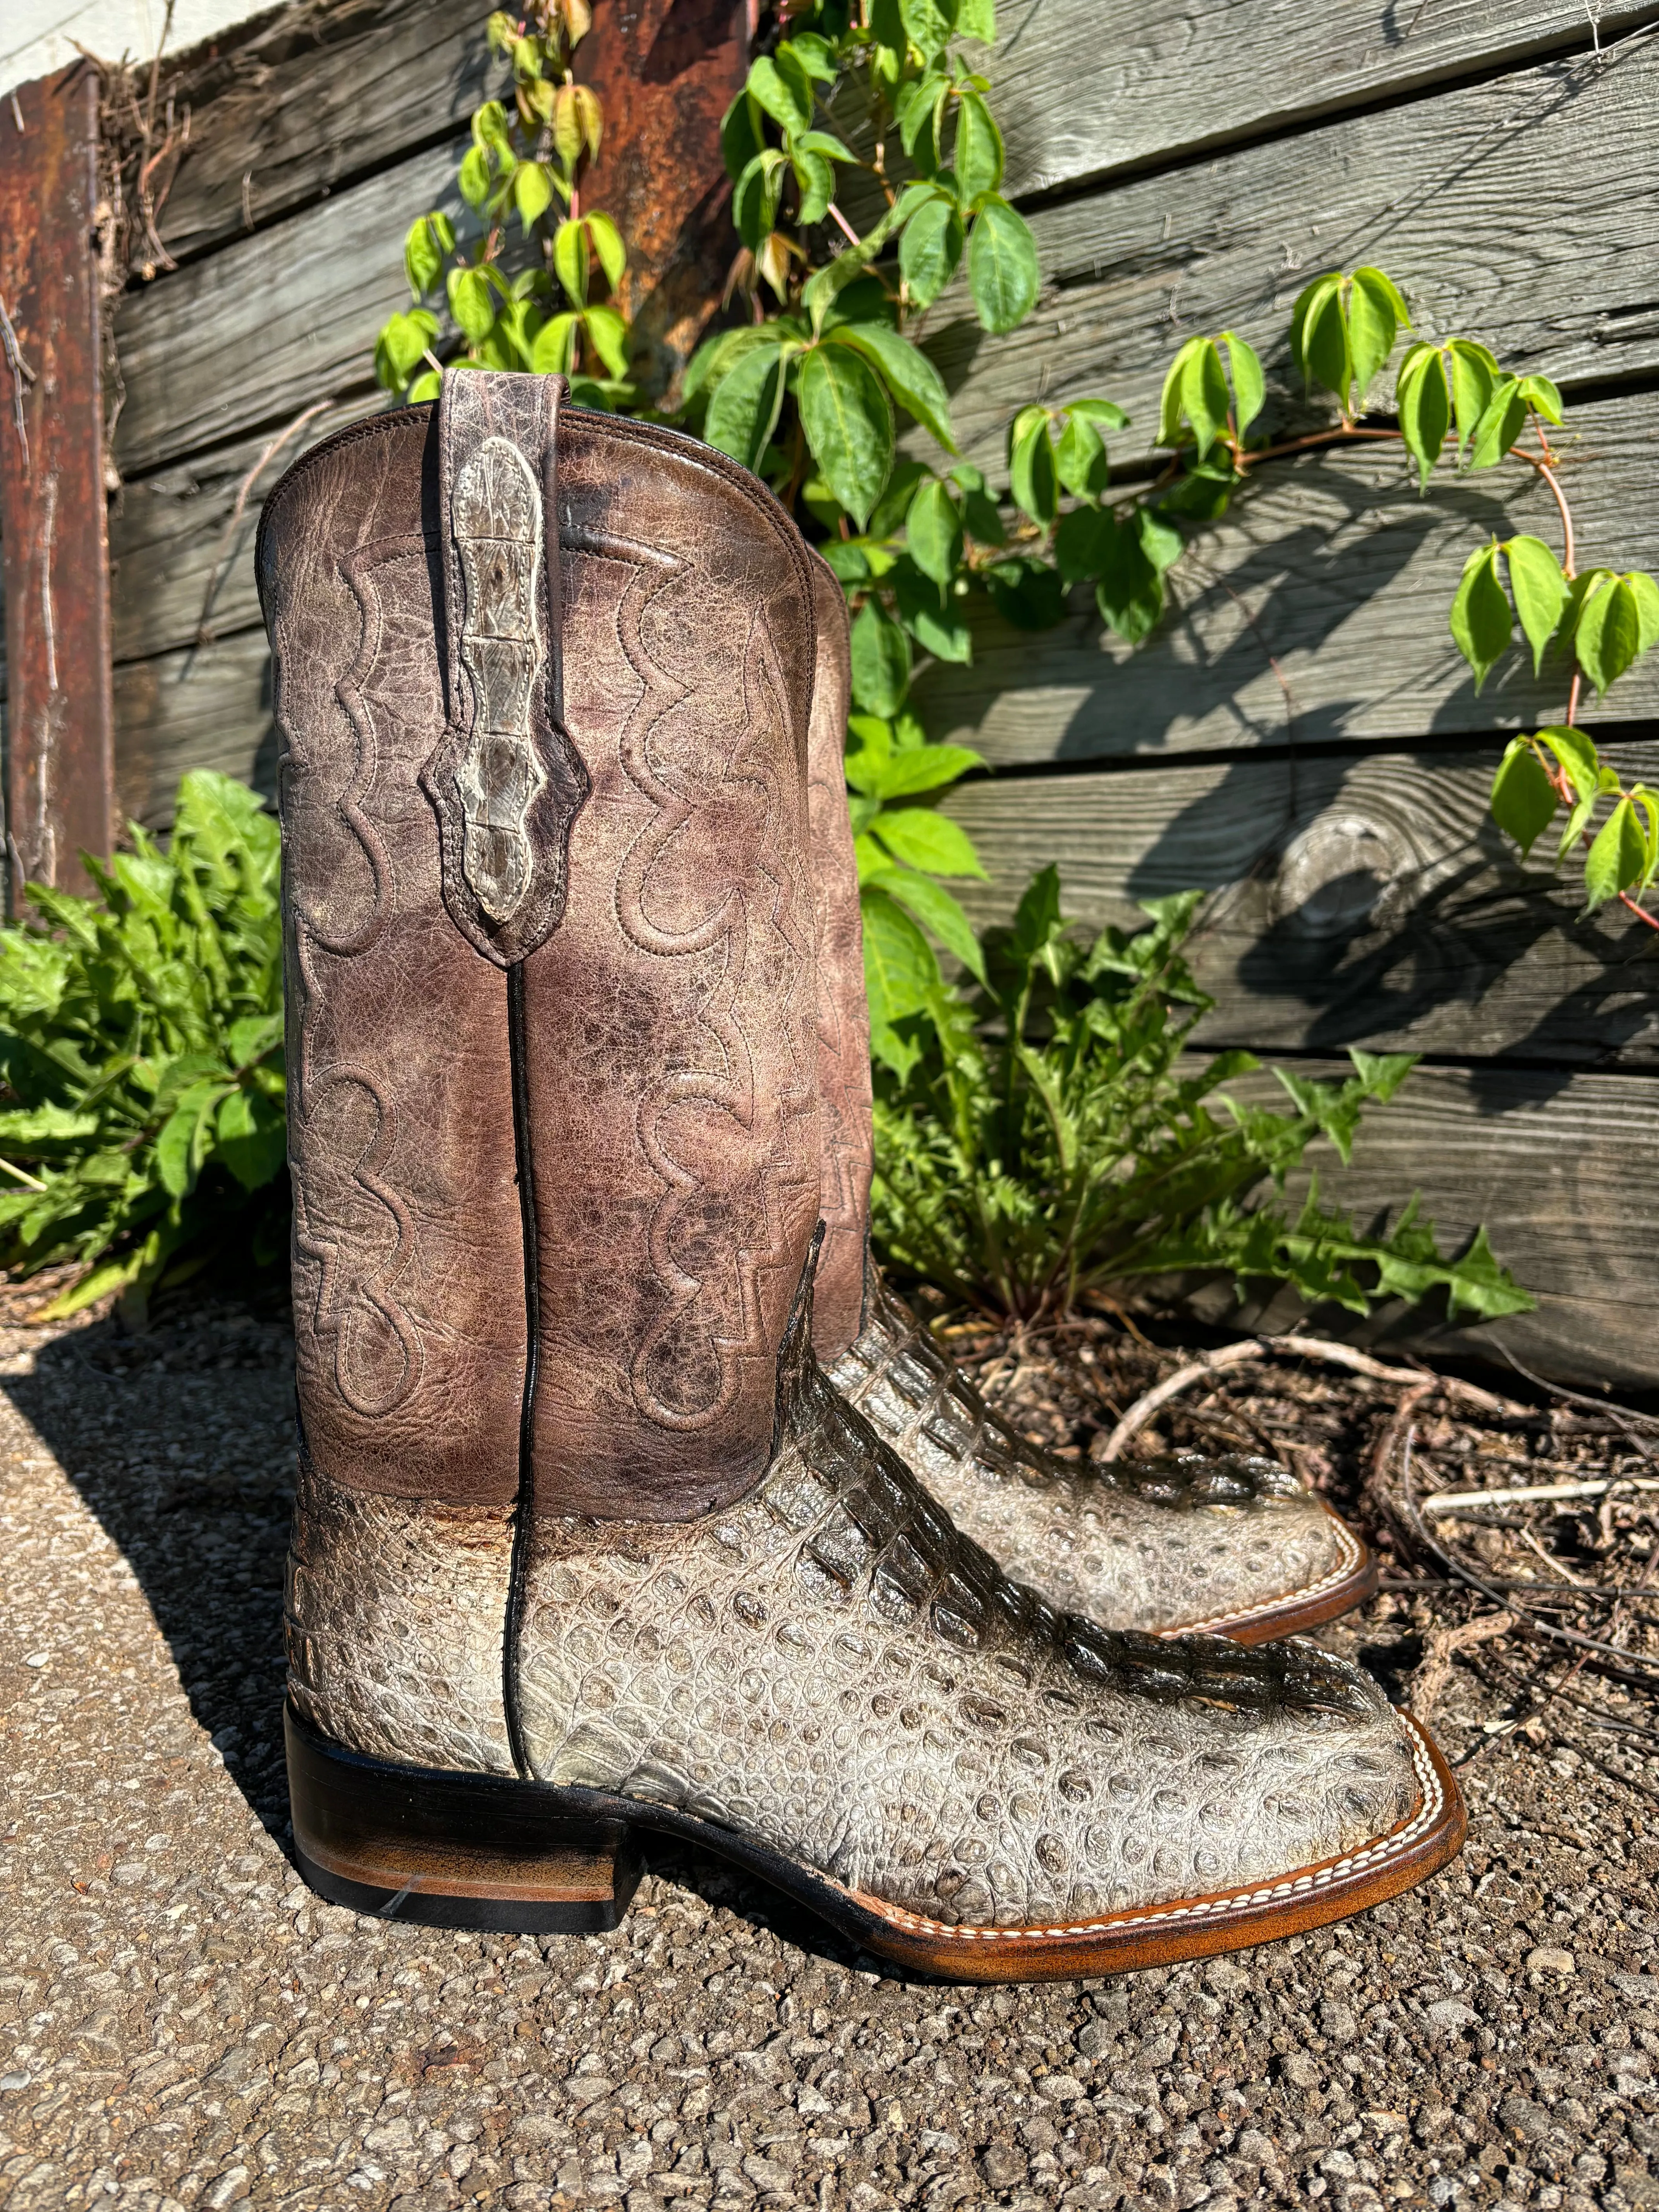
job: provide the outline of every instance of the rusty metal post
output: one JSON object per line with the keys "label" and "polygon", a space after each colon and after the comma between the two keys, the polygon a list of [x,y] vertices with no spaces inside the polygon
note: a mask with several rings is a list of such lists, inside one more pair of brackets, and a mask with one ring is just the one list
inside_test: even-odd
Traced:
{"label": "rusty metal post", "polygon": [[630,265],[623,304],[635,321],[637,365],[653,393],[665,394],[674,384],[718,301],[736,245],[729,215],[730,190],[718,141],[720,119],[745,79],[750,47],[748,0],[609,0],[594,11],[592,28],[578,52],[577,71],[599,94],[605,120],[601,154],[583,183],[584,202],[612,216],[629,246]]}
{"label": "rusty metal post", "polygon": [[81,63],[0,101],[0,293],[9,324],[0,357],[0,551],[3,556],[8,690],[3,787],[9,902],[15,912],[25,879],[84,889],[79,852],[107,853],[114,830],[112,678],[100,343],[100,295],[94,233],[97,194],[98,81],[91,69]]}

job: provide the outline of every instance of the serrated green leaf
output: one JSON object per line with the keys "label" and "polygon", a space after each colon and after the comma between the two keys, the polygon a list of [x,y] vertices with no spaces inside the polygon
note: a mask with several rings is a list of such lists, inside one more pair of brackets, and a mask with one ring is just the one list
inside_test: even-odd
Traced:
{"label": "serrated green leaf", "polygon": [[1491,812],[1498,827],[1518,844],[1524,857],[1553,818],[1559,804],[1557,794],[1528,738],[1519,736],[1510,742],[1493,781],[1490,799]]}
{"label": "serrated green leaf", "polygon": [[949,877],[985,877],[971,841],[955,822],[925,805],[883,810],[872,824],[872,832],[897,860],[933,875]]}
{"label": "serrated green leaf", "polygon": [[1005,157],[1002,137],[983,99],[975,92],[965,92],[959,96],[951,166],[957,179],[959,199],[964,206],[971,205],[985,193],[994,191],[1002,180]]}
{"label": "serrated green leaf", "polygon": [[719,384],[709,405],[703,431],[708,443],[751,470],[757,468],[773,434],[781,407],[786,369],[781,350],[775,342],[769,346],[749,351]]}
{"label": "serrated green leaf", "polygon": [[987,198],[974,218],[968,250],[969,289],[981,325],[992,334],[1004,334],[1017,327],[1034,307],[1040,286],[1040,273],[1034,238],[1024,218],[1000,196]]}
{"label": "serrated green leaf", "polygon": [[958,901],[946,887],[927,874],[887,866],[868,879],[872,884],[903,905],[982,984],[987,979],[981,945]]}
{"label": "serrated green leaf", "polygon": [[1391,353],[1398,331],[1406,319],[1404,304],[1391,281],[1378,269],[1365,267],[1353,271],[1348,301],[1348,334],[1356,411],[1363,412],[1369,387]]}
{"label": "serrated green leaf", "polygon": [[1511,641],[1512,622],[1510,603],[1497,577],[1498,546],[1494,544],[1476,550],[1468,558],[1449,620],[1455,642],[1474,672],[1477,694],[1491,670]]}
{"label": "serrated green leaf", "polygon": [[851,626],[851,672],[853,696],[856,703],[868,713],[890,719],[902,708],[908,685],[911,663],[909,642],[902,629],[873,599],[867,600]]}
{"label": "serrated green leaf", "polygon": [[1593,911],[1641,878],[1646,862],[1646,843],[1634,809],[1628,799],[1621,799],[1593,842],[1585,860],[1586,911]]}
{"label": "serrated green leaf", "polygon": [[1017,415],[1010,428],[1009,451],[1012,495],[1017,505],[1034,520],[1045,527],[1054,519],[1058,501],[1058,481],[1054,451],[1047,410],[1039,406],[1028,406]]}
{"label": "serrated green leaf", "polygon": [[1578,665],[1601,696],[1629,667],[1642,650],[1643,605],[1629,577],[1619,577],[1589,597],[1580,613],[1572,641]]}
{"label": "serrated green leaf", "polygon": [[1246,341],[1231,331],[1224,331],[1220,338],[1227,347],[1236,408],[1237,432],[1241,441],[1264,406],[1266,392],[1265,378],[1258,355]]}
{"label": "serrated green leaf", "polygon": [[890,393],[947,451],[957,451],[950,419],[948,394],[942,377],[930,358],[887,325],[874,323],[839,324],[829,335],[829,342],[854,348],[878,370]]}
{"label": "serrated green leaf", "polygon": [[951,202],[941,198],[927,201],[910,217],[900,234],[898,254],[900,272],[915,307],[925,309],[937,299],[955,272],[962,256],[966,234],[959,215]]}
{"label": "serrated green leaf", "polygon": [[1109,470],[1106,448],[1095,423],[1086,416],[1069,410],[1056,452],[1056,465],[1060,479],[1066,489],[1079,497],[1097,498],[1109,487]]}
{"label": "serrated green leaf", "polygon": [[1533,648],[1534,675],[1540,671],[1543,653],[1568,604],[1568,583],[1553,551],[1540,538],[1523,534],[1509,540],[1504,547],[1510,585],[1521,626]]}
{"label": "serrated green leaf", "polygon": [[894,434],[891,408],[884,386],[860,351],[848,346],[823,343],[805,354],[801,362],[797,392],[802,425],[811,451],[832,492],[857,525],[863,526],[886,483],[892,463]]}
{"label": "serrated green leaf", "polygon": [[918,568],[943,589],[950,585],[960,563],[963,548],[963,520],[945,483],[931,477],[916,487],[906,516],[906,544]]}

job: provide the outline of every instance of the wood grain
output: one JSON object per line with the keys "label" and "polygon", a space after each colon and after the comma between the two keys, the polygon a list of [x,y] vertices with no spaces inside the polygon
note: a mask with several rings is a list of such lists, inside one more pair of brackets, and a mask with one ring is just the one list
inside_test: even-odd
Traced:
{"label": "wood grain", "polygon": [[[239,491],[272,441],[263,431],[164,468],[125,486],[110,522],[114,656],[119,664],[191,646],[204,625],[211,637],[222,637],[261,626],[252,558],[258,520],[264,500],[301,453],[337,428],[386,404],[386,395],[378,392],[326,410],[312,420],[258,471],[232,535],[227,538]],[[204,604],[216,572],[210,605]]]}
{"label": "wood grain", "polygon": [[197,649],[166,654],[116,669],[114,690],[117,727],[116,790],[118,816],[160,830],[171,825],[179,778],[190,769],[213,768],[246,781],[268,796],[275,791],[276,738],[270,714],[269,658],[262,629]]}
{"label": "wood grain", "polygon": [[475,107],[509,82],[510,71],[487,47],[487,6],[443,0],[339,0],[324,9],[290,7],[253,38],[194,64],[186,57],[175,101],[193,107],[191,137],[163,209],[160,228],[170,252],[182,262],[246,234],[404,157],[413,149],[465,127]]}
{"label": "wood grain", "polygon": [[115,459],[124,475],[137,474],[267,425],[279,426],[315,400],[372,391],[374,336],[389,314],[410,304],[402,267],[402,240],[415,214],[441,208],[459,222],[463,212],[453,179],[465,141],[423,151],[252,238],[239,240],[122,300],[116,312],[116,336],[128,395],[116,430]]}
{"label": "wood grain", "polygon": [[1645,145],[1659,88],[1659,41],[1629,40],[1600,64],[1593,56],[1538,66],[1197,163],[1170,174],[1138,178],[1034,214],[1045,290],[1030,321],[1005,338],[989,339],[965,313],[965,294],[953,289],[930,313],[928,346],[953,391],[952,414],[963,449],[986,466],[1000,465],[1005,425],[1017,405],[1032,398],[1104,392],[1131,410],[1137,426],[1118,441],[1123,459],[1149,452],[1164,372],[1186,336],[1235,327],[1265,355],[1279,395],[1263,422],[1293,418],[1285,341],[1290,307],[1301,286],[1322,269],[1379,262],[1400,283],[1422,330],[1484,337],[1512,365],[1546,371],[1566,386],[1650,372],[1659,366],[1659,316],[1653,276],[1659,252],[1659,205],[1651,191]]}
{"label": "wood grain", "polygon": [[[1135,924],[1138,902],[1193,887],[1214,892],[1191,951],[1199,980],[1218,1003],[1197,1033],[1205,1042],[1304,1051],[1364,1046],[1559,1065],[1659,1067],[1659,939],[1620,908],[1579,921],[1580,894],[1540,859],[1523,867],[1486,816],[1492,755],[1439,752],[1204,763],[1160,770],[982,781],[958,788],[945,807],[974,836],[993,880],[962,890],[976,921],[1006,917],[1030,875],[1053,860],[1060,869],[1065,910],[1091,926]],[[1659,775],[1659,745],[1619,746],[1614,757],[1632,776]]]}
{"label": "wood grain", "polygon": [[[1659,1383],[1659,1346],[1650,1317],[1652,1267],[1644,1238],[1632,1232],[1632,1194],[1659,1176],[1659,1078],[1483,1067],[1419,1066],[1391,1103],[1366,1115],[1347,1170],[1323,1146],[1315,1159],[1322,1194],[1364,1224],[1395,1216],[1415,1188],[1445,1250],[1459,1250],[1484,1223],[1496,1254],[1539,1301],[1537,1312],[1457,1329],[1420,1315],[1381,1314],[1368,1323],[1322,1313],[1320,1326],[1354,1341],[1415,1346],[1439,1357],[1500,1357],[1505,1345],[1527,1364],[1561,1376],[1647,1389]],[[1194,1297],[1200,1312],[1251,1328],[1287,1327],[1297,1310],[1285,1294],[1238,1307],[1228,1285],[1216,1283]],[[1264,1103],[1284,1094],[1265,1073],[1229,1086]],[[1303,1062],[1299,1073],[1340,1076],[1346,1063]],[[1290,1179],[1289,1197],[1299,1205],[1307,1176]]]}
{"label": "wood grain", "polygon": [[[1566,0],[1449,0],[1428,8],[1346,4],[1335,0],[1177,0],[1152,10],[1133,0],[1061,6],[1003,2],[999,45],[987,69],[1008,149],[1006,190],[1026,196],[1058,191],[1124,169],[1183,158],[1245,137],[1278,136],[1322,113],[1424,93],[1448,77],[1591,44],[1585,10]],[[1605,46],[1655,15],[1652,5],[1603,6],[1598,32]]]}
{"label": "wood grain", "polygon": [[[1533,532],[1561,550],[1555,503],[1533,472],[1514,463],[1461,480],[1446,470],[1422,498],[1399,447],[1374,445],[1268,465],[1218,527],[1200,535],[1170,579],[1171,609],[1151,639],[1133,651],[1108,632],[1085,592],[1060,627],[1036,635],[1010,629],[977,594],[972,665],[934,665],[915,688],[931,734],[975,744],[999,765],[1348,739],[1401,741],[1435,732],[1482,732],[1562,720],[1567,690],[1564,664],[1552,654],[1537,682],[1527,652],[1513,648],[1479,694],[1446,625],[1465,556],[1486,538]],[[1561,447],[1583,566],[1659,567],[1659,401],[1645,395],[1571,409]],[[1587,723],[1659,715],[1659,659],[1649,659],[1598,702],[1592,693],[1579,710]]]}

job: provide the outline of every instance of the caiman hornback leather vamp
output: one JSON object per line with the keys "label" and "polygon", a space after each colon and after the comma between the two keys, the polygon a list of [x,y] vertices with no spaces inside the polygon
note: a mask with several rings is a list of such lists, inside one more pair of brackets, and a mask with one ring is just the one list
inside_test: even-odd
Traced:
{"label": "caiman hornback leather vamp", "polygon": [[[1226,1948],[1338,1916],[1409,1886],[1458,1848],[1463,1813],[1434,1745],[1354,1668],[1298,1643],[1256,1653],[1217,1638],[1159,1641],[1069,1618],[999,1571],[821,1371],[811,1342],[827,1138],[809,739],[821,650],[817,574],[787,516],[748,475],[688,437],[563,408],[559,380],[455,371],[438,405],[357,425],[300,461],[267,505],[258,552],[281,731],[301,1467],[289,1584],[290,1785],[296,1846],[308,1881],[356,1908],[447,1924],[547,1929],[608,1926],[625,1907],[643,1834],[691,1837],[777,1883],[884,1956],[969,1979],[1071,1975]],[[825,1302],[856,1326],[863,1291],[842,1249],[825,1255]]]}
{"label": "caiman hornback leather vamp", "polygon": [[1260,1457],[1188,1455],[1101,1468],[1062,1460],[1020,1435],[994,1413],[884,1284],[868,1255],[873,1143],[868,1018],[860,934],[858,872],[842,767],[849,698],[848,618],[841,585],[814,555],[818,654],[810,739],[813,876],[818,925],[819,1085],[826,1235],[814,1324],[815,1346],[832,1381],[905,1462],[963,1529],[1057,1607],[1080,1611],[1104,1625],[1170,1634],[1203,1629],[1250,1644],[1315,1626],[1364,1601],[1376,1587],[1376,1564],[1361,1538],[1284,1468]]}

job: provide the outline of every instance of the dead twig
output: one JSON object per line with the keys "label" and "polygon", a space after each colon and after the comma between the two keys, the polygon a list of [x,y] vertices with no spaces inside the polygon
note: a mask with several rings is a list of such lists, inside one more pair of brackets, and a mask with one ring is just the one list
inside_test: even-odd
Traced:
{"label": "dead twig", "polygon": [[293,419],[279,434],[268,442],[240,484],[234,506],[216,549],[213,567],[204,594],[195,640],[198,646],[211,642],[214,634],[208,624],[212,605],[228,565],[235,535],[257,481],[273,459],[309,422],[335,403],[330,398],[310,404]]}
{"label": "dead twig", "polygon": [[1412,1678],[1411,1711],[1419,1719],[1427,1722],[1450,1679],[1453,1656],[1461,1651],[1511,1632],[1516,1626],[1515,1615],[1505,1609],[1454,1626],[1431,1631],[1425,1640],[1424,1656]]}
{"label": "dead twig", "polygon": [[1440,1492],[1422,1499],[1421,1510],[1429,1516],[1455,1514],[1464,1508],[1493,1506],[1580,1498],[1600,1498],[1619,1489],[1659,1492],[1659,1479],[1639,1477],[1607,1477],[1565,1483],[1469,1492]]}
{"label": "dead twig", "polygon": [[1334,1341],[1293,1335],[1243,1339],[1192,1362],[1150,1389],[1132,1405],[1093,1456],[1097,1463],[1110,1464],[1163,1406],[1212,1373],[1256,1359],[1287,1356],[1319,1359],[1346,1367],[1370,1379],[1399,1384],[1419,1395],[1439,1389],[1480,1410],[1500,1413],[1514,1410],[1505,1401],[1473,1384],[1415,1368],[1396,1369],[1352,1347]]}

